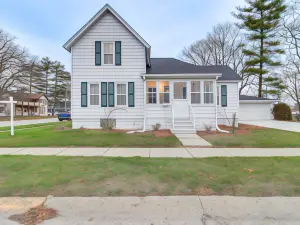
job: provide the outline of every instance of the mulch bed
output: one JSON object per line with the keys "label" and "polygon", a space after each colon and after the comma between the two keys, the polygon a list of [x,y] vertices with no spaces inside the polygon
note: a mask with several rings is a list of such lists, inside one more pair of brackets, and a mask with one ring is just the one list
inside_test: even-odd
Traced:
{"label": "mulch bed", "polygon": [[[238,128],[236,128],[235,133],[236,134],[230,134],[217,131],[198,131],[197,133],[198,135],[203,137],[206,136],[233,136],[247,134],[251,133],[252,130],[264,129],[266,128],[252,125],[243,124],[239,124]],[[219,125],[219,128],[223,130],[231,131],[231,127],[223,125]]]}
{"label": "mulch bed", "polygon": [[14,215],[10,216],[9,219],[17,222],[24,225],[36,225],[41,223],[47,220],[57,217],[58,214],[57,211],[51,208],[46,208],[45,206],[41,205],[30,209],[26,212],[22,214]]}

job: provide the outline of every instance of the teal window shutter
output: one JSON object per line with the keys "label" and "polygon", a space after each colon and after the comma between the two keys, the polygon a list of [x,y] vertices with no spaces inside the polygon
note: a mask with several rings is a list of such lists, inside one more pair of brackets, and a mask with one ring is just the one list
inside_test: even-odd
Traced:
{"label": "teal window shutter", "polygon": [[135,106],[134,101],[134,82],[129,82],[128,85],[128,105],[129,107],[133,107]]}
{"label": "teal window shutter", "polygon": [[115,65],[121,65],[121,41],[116,41],[115,44]]}
{"label": "teal window shutter", "polygon": [[108,85],[108,106],[110,107],[114,107],[114,82],[109,82]]}
{"label": "teal window shutter", "polygon": [[221,103],[222,107],[227,107],[227,85],[221,85]]}
{"label": "teal window shutter", "polygon": [[101,65],[101,41],[96,41],[95,44],[95,65]]}
{"label": "teal window shutter", "polygon": [[101,107],[107,107],[107,82],[101,82]]}
{"label": "teal window shutter", "polygon": [[81,107],[87,107],[87,82],[81,82]]}

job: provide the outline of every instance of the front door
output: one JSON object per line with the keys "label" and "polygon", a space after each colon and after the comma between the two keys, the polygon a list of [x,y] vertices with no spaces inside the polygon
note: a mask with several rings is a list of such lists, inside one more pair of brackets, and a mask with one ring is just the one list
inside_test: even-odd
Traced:
{"label": "front door", "polygon": [[185,117],[185,118],[189,117],[189,112],[187,98],[187,82],[185,81],[175,81],[177,82],[173,82],[173,106],[175,117]]}

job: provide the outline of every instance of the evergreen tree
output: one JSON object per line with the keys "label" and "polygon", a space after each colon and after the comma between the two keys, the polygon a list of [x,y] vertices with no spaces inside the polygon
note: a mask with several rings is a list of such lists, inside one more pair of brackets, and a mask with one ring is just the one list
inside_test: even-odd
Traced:
{"label": "evergreen tree", "polygon": [[37,83],[38,83],[42,76],[42,72],[41,72],[38,59],[35,57],[33,57],[26,65],[24,69],[24,73],[23,78],[21,82],[22,83],[24,84],[24,87],[27,92],[31,93],[35,92]]}
{"label": "evergreen tree", "polygon": [[237,7],[238,13],[233,15],[238,19],[241,20],[240,27],[249,32],[247,37],[250,44],[251,48],[243,50],[244,54],[250,58],[245,63],[249,66],[244,72],[250,75],[256,75],[258,78],[258,97],[262,97],[263,93],[263,85],[267,84],[275,89],[279,88],[278,84],[281,79],[268,75],[270,67],[280,66],[281,63],[273,57],[279,54],[283,54],[284,52],[280,47],[280,42],[278,38],[276,38],[276,32],[282,15],[286,8],[283,0],[246,0],[247,6],[243,8],[241,7]]}
{"label": "evergreen tree", "polygon": [[52,112],[53,114],[55,110],[59,102],[60,102],[64,99],[67,87],[66,84],[70,79],[70,75],[69,74],[65,69],[65,67],[61,62],[55,61],[52,65],[51,73],[53,73],[53,78],[51,79],[51,83],[52,83],[50,91],[51,91],[52,103]]}
{"label": "evergreen tree", "polygon": [[50,93],[49,92],[50,88],[50,84],[49,82],[51,77],[51,72],[53,64],[49,57],[43,57],[40,64],[40,67],[39,67],[42,73],[42,74],[39,79],[37,83],[36,88],[37,90],[46,94],[47,97]]}

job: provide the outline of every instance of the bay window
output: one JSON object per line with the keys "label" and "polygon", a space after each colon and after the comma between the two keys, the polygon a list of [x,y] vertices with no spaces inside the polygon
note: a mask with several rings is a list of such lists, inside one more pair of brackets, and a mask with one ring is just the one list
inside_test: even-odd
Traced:
{"label": "bay window", "polygon": [[157,100],[156,94],[157,95],[156,81],[147,81],[146,84],[146,103],[149,104],[156,104]]}
{"label": "bay window", "polygon": [[160,95],[159,93],[160,103],[163,104],[169,104],[170,102],[170,89],[169,82],[167,81],[159,81],[159,89]]}
{"label": "bay window", "polygon": [[214,102],[214,96],[213,89],[214,91],[213,85],[213,81],[204,81],[204,104],[213,104]]}
{"label": "bay window", "polygon": [[194,104],[200,104],[201,102],[201,85],[200,81],[191,81],[191,103]]}

